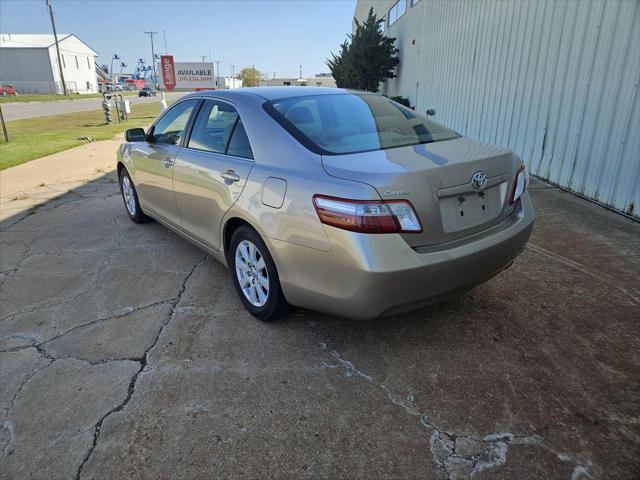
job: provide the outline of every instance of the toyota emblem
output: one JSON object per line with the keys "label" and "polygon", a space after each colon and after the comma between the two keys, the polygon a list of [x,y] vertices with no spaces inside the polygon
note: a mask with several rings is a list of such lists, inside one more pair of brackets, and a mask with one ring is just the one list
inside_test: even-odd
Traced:
{"label": "toyota emblem", "polygon": [[486,173],[482,171],[478,171],[472,175],[471,182],[472,186],[476,189],[480,189],[482,188],[486,185],[487,181],[487,175]]}

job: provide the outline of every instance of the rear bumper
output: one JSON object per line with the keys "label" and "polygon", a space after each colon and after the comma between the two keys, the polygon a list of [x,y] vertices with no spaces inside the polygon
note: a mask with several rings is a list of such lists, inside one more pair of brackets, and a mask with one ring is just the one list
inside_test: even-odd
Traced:
{"label": "rear bumper", "polygon": [[461,241],[430,248],[413,249],[398,235],[368,235],[349,232],[332,227],[325,227],[332,247],[328,253],[276,240],[267,240],[276,263],[285,296],[290,304],[351,318],[366,319],[413,309],[439,300],[458,290],[470,288],[489,279],[511,264],[524,248],[533,228],[534,212],[529,196],[525,193],[519,209],[501,224]]}

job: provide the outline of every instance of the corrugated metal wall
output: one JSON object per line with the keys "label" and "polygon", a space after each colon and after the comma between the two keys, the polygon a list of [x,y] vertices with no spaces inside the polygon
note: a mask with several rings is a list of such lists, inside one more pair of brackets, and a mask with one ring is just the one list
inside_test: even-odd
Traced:
{"label": "corrugated metal wall", "polygon": [[[640,2],[636,0],[524,1],[439,1],[423,0],[411,7],[408,0],[407,13],[387,30],[388,35],[397,37],[401,63],[399,77],[387,82],[384,93],[409,97],[420,113],[431,107],[436,110],[436,120],[482,142],[508,146],[521,156],[533,174],[640,219],[640,111],[638,86],[640,79]],[[358,1],[356,18],[363,18],[371,5],[381,17],[395,1]]]}

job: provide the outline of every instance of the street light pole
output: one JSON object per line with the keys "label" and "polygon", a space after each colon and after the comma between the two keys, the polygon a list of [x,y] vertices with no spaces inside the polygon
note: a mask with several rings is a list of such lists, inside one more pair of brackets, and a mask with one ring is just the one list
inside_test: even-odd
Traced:
{"label": "street light pole", "polygon": [[66,84],[64,78],[63,70],[60,51],[59,46],[55,24],[54,16],[52,8],[51,0],[45,0],[48,7],[50,15],[53,33],[56,47],[58,66],[59,68],[61,81],[62,85],[63,95],[67,96],[68,94]]}
{"label": "street light pole", "polygon": [[156,69],[155,60],[156,60],[154,47],[154,43],[153,36],[159,33],[158,32],[150,31],[149,31],[143,33],[151,35],[150,36],[151,41],[152,59],[152,69],[153,73],[154,89],[157,89],[158,86],[156,74]]}
{"label": "street light pole", "polygon": [[119,54],[114,54],[111,60],[109,75],[110,75],[110,83],[113,83],[113,63],[115,59],[119,59],[121,58],[117,55]]}

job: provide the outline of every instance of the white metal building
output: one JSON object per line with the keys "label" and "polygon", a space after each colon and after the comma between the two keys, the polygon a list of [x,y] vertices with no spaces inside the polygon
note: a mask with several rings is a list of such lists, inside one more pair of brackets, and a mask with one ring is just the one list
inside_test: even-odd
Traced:
{"label": "white metal building", "polygon": [[330,75],[317,75],[317,76],[305,78],[295,78],[291,77],[285,78],[272,78],[260,82],[260,86],[302,86],[325,87],[335,88],[336,84],[334,78]]}
{"label": "white metal building", "polygon": [[371,7],[378,16],[385,18],[385,32],[396,40],[400,61],[398,76],[381,86],[384,94],[406,96],[420,113],[432,108],[436,110],[435,119],[465,135],[483,142],[507,146],[520,155],[533,174],[627,214],[640,219],[640,110],[638,86],[640,79],[640,2],[636,0],[589,0],[523,1],[483,0],[450,1],[432,0],[358,0],[354,17],[362,22]]}
{"label": "white metal building", "polygon": [[[62,93],[62,83],[56,53],[54,34],[15,34],[1,33],[0,38],[0,83],[14,85],[20,93],[39,93],[43,94]],[[81,93],[98,93],[98,86],[95,65],[95,58],[99,55],[86,44],[72,34],[58,34],[58,41],[60,49],[63,73],[68,92]]]}

